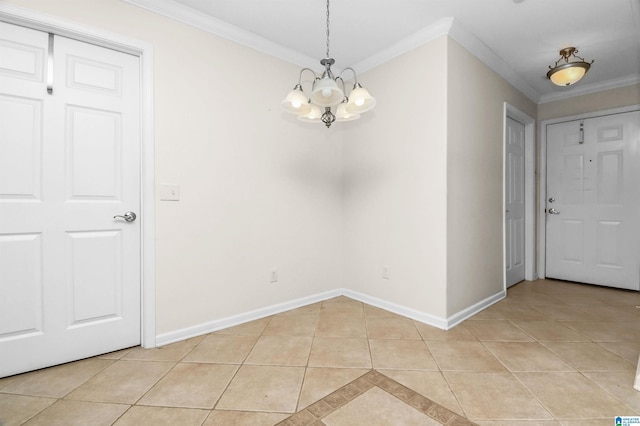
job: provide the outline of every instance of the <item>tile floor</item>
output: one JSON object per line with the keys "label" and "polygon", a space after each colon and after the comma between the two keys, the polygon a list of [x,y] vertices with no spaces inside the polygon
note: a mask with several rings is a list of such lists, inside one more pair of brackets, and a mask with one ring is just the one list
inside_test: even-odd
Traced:
{"label": "tile floor", "polygon": [[[640,393],[632,389],[640,346],[640,293],[546,280],[522,283],[509,289],[507,298],[446,332],[347,298],[341,297],[156,349],[135,348],[0,380],[0,425],[161,425],[263,425],[312,423],[319,425],[405,425],[472,424],[464,417],[480,425],[560,425],[573,426],[612,425],[615,415],[640,415]],[[348,394],[349,398],[334,406],[333,401]]]}

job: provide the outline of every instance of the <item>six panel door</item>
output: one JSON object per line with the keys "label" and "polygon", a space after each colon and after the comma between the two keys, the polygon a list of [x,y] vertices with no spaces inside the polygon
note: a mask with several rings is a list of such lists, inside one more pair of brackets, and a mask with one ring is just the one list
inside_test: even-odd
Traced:
{"label": "six panel door", "polygon": [[524,218],[525,212],[525,199],[524,194],[525,190],[524,149],[524,125],[508,117],[506,124],[505,159],[505,255],[506,283],[507,287],[525,280],[525,222]]}
{"label": "six panel door", "polygon": [[128,211],[140,212],[140,88],[139,59],[134,56],[55,35],[50,43],[49,34],[0,22],[0,222],[0,377],[87,357],[140,344],[140,219],[130,223],[114,217]]}
{"label": "six panel door", "polygon": [[640,289],[640,187],[640,112],[636,111],[550,125],[547,129],[547,222],[546,277],[636,290]]}

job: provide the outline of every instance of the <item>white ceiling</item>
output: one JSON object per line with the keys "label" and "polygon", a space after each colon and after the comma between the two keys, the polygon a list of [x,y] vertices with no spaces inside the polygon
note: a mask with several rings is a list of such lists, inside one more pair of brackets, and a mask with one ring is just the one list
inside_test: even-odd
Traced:
{"label": "white ceiling", "polygon": [[[382,51],[388,52],[403,41],[447,18],[454,18],[455,23],[484,44],[485,51],[502,59],[525,93],[535,101],[546,101],[633,83],[640,81],[640,0],[331,0],[330,52],[338,68],[363,65]],[[176,15],[176,7],[187,7],[196,11],[200,21],[208,16],[232,25],[232,37],[247,45],[246,39],[256,35],[268,41],[262,50],[282,47],[308,58],[324,58],[326,49],[326,0],[124,0],[150,9],[163,4],[167,15]],[[545,77],[548,67],[558,59],[558,50],[568,46],[575,46],[586,60],[595,62],[584,80],[569,88],[556,88]],[[313,69],[321,70],[318,62]]]}

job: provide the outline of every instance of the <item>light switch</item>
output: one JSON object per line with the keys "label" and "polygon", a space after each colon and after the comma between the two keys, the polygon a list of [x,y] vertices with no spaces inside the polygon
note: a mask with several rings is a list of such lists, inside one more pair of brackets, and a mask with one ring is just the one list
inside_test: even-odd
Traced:
{"label": "light switch", "polygon": [[180,188],[178,184],[174,184],[160,183],[160,201],[180,201]]}

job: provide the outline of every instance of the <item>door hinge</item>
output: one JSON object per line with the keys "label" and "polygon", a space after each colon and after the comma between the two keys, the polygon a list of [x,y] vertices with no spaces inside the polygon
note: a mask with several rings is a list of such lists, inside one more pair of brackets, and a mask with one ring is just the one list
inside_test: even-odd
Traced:
{"label": "door hinge", "polygon": [[54,60],[53,56],[54,42],[54,34],[49,32],[48,45],[48,51],[47,74],[47,93],[51,95],[53,93],[54,71]]}
{"label": "door hinge", "polygon": [[579,144],[583,144],[584,142],[584,120],[582,120],[580,121],[579,134],[579,141],[578,139]]}

